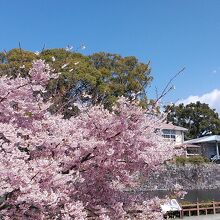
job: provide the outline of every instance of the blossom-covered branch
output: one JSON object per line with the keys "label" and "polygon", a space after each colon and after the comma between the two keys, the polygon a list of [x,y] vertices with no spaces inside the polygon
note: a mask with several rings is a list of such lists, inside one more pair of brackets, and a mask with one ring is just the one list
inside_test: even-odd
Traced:
{"label": "blossom-covered branch", "polygon": [[143,211],[138,217],[142,219],[147,216],[147,219],[159,219],[158,200],[148,200],[143,203],[125,192],[125,188],[132,187],[135,183],[135,177],[137,173],[141,172],[147,175],[151,169],[159,169],[159,165],[173,156],[174,152],[174,144],[164,141],[160,133],[156,132],[160,119],[148,114],[135,103],[131,103],[124,98],[120,98],[112,113],[100,106],[95,106],[88,109],[77,117],[73,117],[69,119],[63,119],[62,115],[51,115],[47,110],[51,103],[45,102],[38,91],[45,91],[45,87],[50,78],[55,76],[44,61],[39,60],[33,63],[33,67],[29,72],[29,77],[25,78],[18,76],[13,79],[5,77],[0,77],[0,97],[5,97],[0,103],[0,189],[0,217],[5,220],[10,219],[74,219],[79,220],[86,219],[90,214],[99,219],[122,219],[129,214],[128,210],[137,207],[141,207]]}

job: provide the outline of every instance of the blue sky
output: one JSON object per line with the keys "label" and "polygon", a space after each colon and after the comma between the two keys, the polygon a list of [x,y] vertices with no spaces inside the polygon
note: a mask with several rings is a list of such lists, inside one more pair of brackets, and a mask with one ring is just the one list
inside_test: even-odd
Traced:
{"label": "blue sky", "polygon": [[61,0],[21,0],[17,1],[13,0],[0,0],[1,5],[0,10],[1,29],[0,36],[0,50],[18,47],[18,42],[21,42],[22,48],[35,51],[41,50],[45,42],[47,48],[51,48],[66,47],[66,45],[72,45],[76,47],[83,43],[87,46],[83,53],[88,54],[100,51],[118,53],[124,56],[133,55],[143,62],[151,61],[152,69],[152,74],[154,78],[152,86],[149,90],[149,95],[155,98],[155,86],[160,92],[172,75],[182,68],[186,67],[184,74],[178,77],[174,82],[176,89],[170,93],[164,98],[164,102],[175,102],[182,99],[185,102],[199,100],[207,102],[213,107],[220,111],[220,11],[220,0]]}

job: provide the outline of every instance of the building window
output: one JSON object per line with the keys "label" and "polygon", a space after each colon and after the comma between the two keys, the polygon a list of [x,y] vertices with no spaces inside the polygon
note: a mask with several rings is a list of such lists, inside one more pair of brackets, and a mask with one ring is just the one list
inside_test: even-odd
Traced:
{"label": "building window", "polygon": [[165,129],[163,130],[162,131],[162,136],[167,139],[175,141],[176,139],[176,134],[175,130]]}
{"label": "building window", "polygon": [[188,147],[186,148],[187,156],[195,156],[196,154],[196,156],[201,154],[201,150],[199,146],[194,146],[196,147]]}

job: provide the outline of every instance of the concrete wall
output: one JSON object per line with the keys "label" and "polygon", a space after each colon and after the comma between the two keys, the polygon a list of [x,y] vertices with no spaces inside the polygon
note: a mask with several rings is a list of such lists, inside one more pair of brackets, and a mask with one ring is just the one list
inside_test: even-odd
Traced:
{"label": "concrete wall", "polygon": [[149,178],[145,179],[142,177],[140,178],[142,187],[141,188],[148,190],[162,189],[163,190],[172,190],[174,185],[177,183],[181,185],[185,190],[194,189],[213,189],[220,188],[220,164],[207,164],[205,165],[187,165],[183,166],[169,165],[165,165],[161,170],[156,172],[152,172],[149,176]]}

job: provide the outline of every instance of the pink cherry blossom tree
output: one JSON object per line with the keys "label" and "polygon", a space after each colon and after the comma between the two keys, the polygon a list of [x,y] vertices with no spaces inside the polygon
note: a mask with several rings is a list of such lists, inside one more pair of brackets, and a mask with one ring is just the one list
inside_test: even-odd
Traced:
{"label": "pink cherry blossom tree", "polygon": [[64,120],[61,115],[51,115],[47,110],[51,103],[44,101],[41,95],[45,90],[47,82],[53,77],[57,77],[43,60],[34,62],[27,78],[16,77],[12,79],[5,76],[0,78],[0,219],[67,219],[83,220],[91,216],[96,219],[125,219],[131,209],[138,209],[142,210],[136,217],[140,219],[162,219],[158,199],[151,199],[143,201],[136,196],[128,194],[124,190],[138,185],[137,177],[140,172],[147,176],[150,171],[158,169],[163,162],[171,158],[175,154],[173,144],[165,141],[157,130],[162,120],[138,107],[137,103],[130,103],[124,98],[120,98],[112,113],[99,106],[83,110],[79,116]]}

